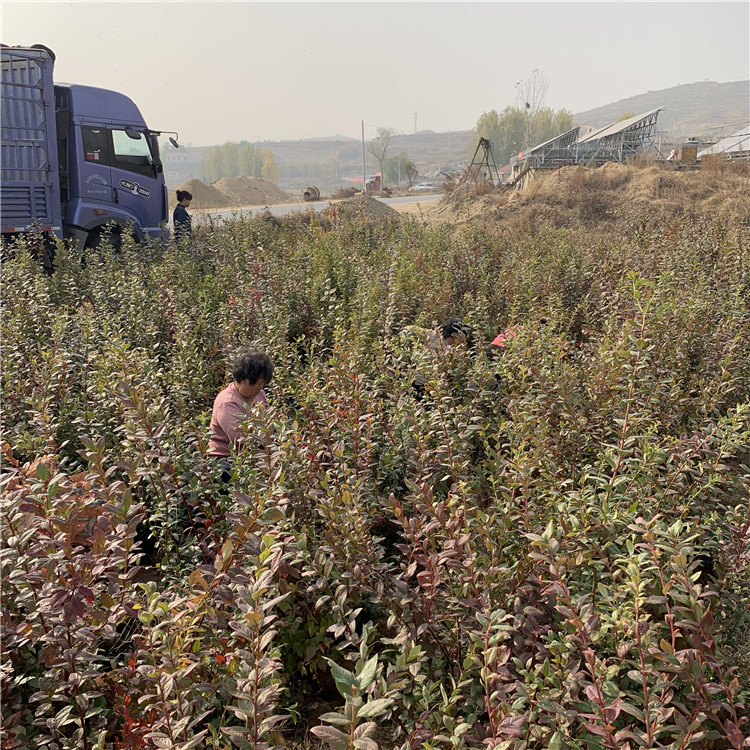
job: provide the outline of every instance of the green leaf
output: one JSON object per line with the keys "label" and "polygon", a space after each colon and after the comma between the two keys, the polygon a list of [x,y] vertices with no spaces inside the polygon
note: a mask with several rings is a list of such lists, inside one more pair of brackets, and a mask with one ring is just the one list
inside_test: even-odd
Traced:
{"label": "green leaf", "polygon": [[393,702],[391,698],[382,698],[380,699],[372,700],[358,709],[357,714],[358,718],[368,718],[376,716],[387,710]]}
{"label": "green leaf", "polygon": [[175,747],[180,749],[178,750],[194,750],[192,749],[203,745],[202,740],[208,729],[201,731],[194,737],[186,743]]}
{"label": "green leaf", "polygon": [[319,720],[324,721],[328,723],[343,726],[348,726],[350,723],[348,719],[342,714],[337,712],[329,712],[319,716]]}
{"label": "green leaf", "polygon": [[356,684],[356,679],[353,673],[340,666],[335,662],[329,658],[325,658],[329,665],[335,681],[343,683],[347,685],[352,686]]}
{"label": "green leaf", "polygon": [[374,680],[377,672],[378,661],[377,656],[374,656],[365,663],[361,671],[356,678],[356,683],[361,693],[364,693]]}
{"label": "green leaf", "polygon": [[151,733],[145,736],[160,750],[171,750],[175,747],[173,742],[166,734],[160,733]]}
{"label": "green leaf", "polygon": [[368,737],[374,733],[377,729],[377,724],[374,722],[366,722],[356,727],[353,735],[354,739]]}

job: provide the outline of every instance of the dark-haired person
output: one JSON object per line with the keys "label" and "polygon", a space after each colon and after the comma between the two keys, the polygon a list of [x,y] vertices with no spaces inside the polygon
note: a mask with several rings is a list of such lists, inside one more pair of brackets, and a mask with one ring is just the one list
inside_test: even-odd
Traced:
{"label": "dark-haired person", "polygon": [[445,322],[441,328],[442,338],[445,345],[453,346],[459,344],[469,344],[470,329],[461,319],[453,317],[449,317]]}
{"label": "dark-haired person", "polygon": [[177,204],[173,213],[173,220],[175,240],[179,248],[184,248],[190,245],[192,232],[191,218],[186,209],[190,206],[193,197],[190,192],[181,190],[176,190]]}
{"label": "dark-haired person", "polygon": [[467,344],[469,329],[459,318],[449,317],[436,331],[415,325],[406,326],[399,334],[399,339],[402,346],[410,349],[421,348],[435,355],[440,354],[446,347],[462,343]]}
{"label": "dark-haired person", "polygon": [[232,455],[232,449],[237,445],[239,434],[239,424],[247,415],[254,404],[268,404],[263,388],[272,380],[274,368],[272,361],[264,352],[250,351],[240,356],[235,362],[233,368],[233,381],[218,394],[213,405],[208,452],[209,456],[226,459]]}
{"label": "dark-haired person", "polygon": [[426,355],[434,361],[444,361],[449,348],[460,345],[467,346],[470,332],[469,327],[458,318],[450,317],[436,331],[413,325],[407,326],[401,331],[399,338],[401,346],[409,350],[414,361],[415,371],[412,378],[412,385],[415,394],[419,400],[424,396],[426,378],[418,363],[419,359]]}

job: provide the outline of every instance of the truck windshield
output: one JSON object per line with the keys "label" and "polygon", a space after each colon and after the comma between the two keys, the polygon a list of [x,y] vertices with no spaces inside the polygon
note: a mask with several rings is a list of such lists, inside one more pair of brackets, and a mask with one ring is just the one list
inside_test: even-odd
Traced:
{"label": "truck windshield", "polygon": [[153,158],[144,133],[138,131],[138,138],[134,139],[123,130],[112,129],[113,157],[113,166],[150,177],[154,177]]}

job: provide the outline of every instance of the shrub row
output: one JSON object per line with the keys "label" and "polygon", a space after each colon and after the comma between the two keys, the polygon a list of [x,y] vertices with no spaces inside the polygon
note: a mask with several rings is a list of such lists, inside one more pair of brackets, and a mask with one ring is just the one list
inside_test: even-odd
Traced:
{"label": "shrub row", "polygon": [[[54,274],[47,277],[30,257],[34,240],[19,244],[3,268],[2,742],[4,747],[99,748],[258,748],[321,742],[332,748],[742,748],[748,727],[750,602],[750,247],[747,228],[715,217],[645,215],[619,222],[605,237],[592,230],[427,228],[414,221],[344,222],[329,232],[315,226],[232,220],[199,234],[191,253],[125,244],[120,253],[78,258],[60,244]],[[235,355],[252,346],[268,351],[277,365],[267,409],[251,418],[228,484],[205,456],[211,406]],[[408,323],[433,327],[449,315],[461,316],[473,328],[469,345],[434,354],[407,346],[397,334]],[[499,358],[487,356],[486,344],[509,324],[519,333]]]}

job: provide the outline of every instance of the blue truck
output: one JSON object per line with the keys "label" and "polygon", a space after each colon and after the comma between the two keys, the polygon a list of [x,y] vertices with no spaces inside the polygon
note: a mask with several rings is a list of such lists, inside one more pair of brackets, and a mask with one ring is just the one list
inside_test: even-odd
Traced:
{"label": "blue truck", "polygon": [[2,147],[0,190],[0,226],[3,238],[40,230],[53,244],[55,238],[71,239],[78,251],[96,247],[105,239],[117,248],[124,232],[131,233],[137,241],[167,237],[168,198],[159,151],[158,138],[163,132],[149,129],[135,103],[122,93],[89,86],[53,82],[54,53],[42,45],[11,47],[3,45],[0,134]]}

